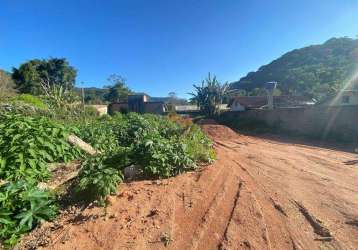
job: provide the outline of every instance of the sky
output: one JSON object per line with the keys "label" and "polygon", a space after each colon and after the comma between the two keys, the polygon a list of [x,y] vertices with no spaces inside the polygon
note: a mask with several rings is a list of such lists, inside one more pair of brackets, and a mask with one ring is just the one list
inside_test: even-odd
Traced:
{"label": "sky", "polygon": [[78,70],[77,86],[100,87],[106,85],[108,76],[112,74],[119,74],[125,78],[129,87],[135,91],[147,93],[152,96],[167,96],[169,92],[175,92],[180,97],[188,97],[187,93],[193,91],[192,84],[198,84],[211,72],[222,82],[235,81],[291,50],[309,45],[322,43],[330,38],[348,36],[356,39],[358,32],[358,1],[353,0],[228,0],[96,0],[0,0],[0,68],[9,71],[27,61],[35,58],[46,59],[50,57],[66,58]]}

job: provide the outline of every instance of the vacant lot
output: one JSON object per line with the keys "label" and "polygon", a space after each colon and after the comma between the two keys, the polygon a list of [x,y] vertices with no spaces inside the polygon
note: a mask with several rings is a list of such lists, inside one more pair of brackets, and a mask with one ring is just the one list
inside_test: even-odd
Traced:
{"label": "vacant lot", "polygon": [[[197,172],[187,173],[167,180],[157,181],[144,181],[122,184],[118,195],[110,197],[108,209],[89,207],[81,211],[74,209],[63,214],[56,223],[45,224],[31,235],[27,244],[39,244],[41,240],[48,242],[47,248],[52,249],[239,249],[358,249],[358,158],[356,154],[247,136],[238,135],[226,127],[218,125],[203,125],[204,130],[212,137],[215,142],[218,158],[214,164]],[[36,238],[38,233],[44,237]]]}

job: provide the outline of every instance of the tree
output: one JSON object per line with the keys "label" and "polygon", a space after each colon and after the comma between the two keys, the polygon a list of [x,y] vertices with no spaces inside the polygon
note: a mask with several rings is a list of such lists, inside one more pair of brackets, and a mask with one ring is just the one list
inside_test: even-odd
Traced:
{"label": "tree", "polygon": [[15,92],[14,87],[15,85],[12,79],[10,74],[2,70],[0,70],[0,99],[8,97],[14,94]]}
{"label": "tree", "polygon": [[175,92],[169,92],[168,95],[168,100],[166,104],[165,103],[166,109],[166,111],[173,114],[173,113],[177,112],[176,111],[175,107],[176,105],[177,96]]}
{"label": "tree", "polygon": [[104,99],[110,102],[114,102],[122,100],[126,100],[129,94],[133,93],[126,84],[126,80],[122,77],[118,75],[114,74],[113,74],[109,76],[108,81],[111,84],[105,87],[108,88],[108,93],[104,95]]}
{"label": "tree", "polygon": [[193,97],[190,99],[198,105],[202,113],[208,117],[212,117],[218,114],[220,110],[219,106],[223,101],[228,93],[228,83],[221,84],[216,78],[216,76],[211,77],[211,75],[209,72],[208,78],[202,81],[201,86],[193,85],[195,89],[196,93],[190,93]]}
{"label": "tree", "polygon": [[34,95],[38,95],[43,94],[43,90],[42,86],[45,81],[47,84],[61,86],[66,89],[70,90],[74,89],[77,72],[75,68],[69,65],[69,62],[64,58],[50,58],[52,59],[44,60],[35,59],[24,63],[18,68],[13,68],[12,77],[16,85],[16,88],[22,93],[29,93]]}

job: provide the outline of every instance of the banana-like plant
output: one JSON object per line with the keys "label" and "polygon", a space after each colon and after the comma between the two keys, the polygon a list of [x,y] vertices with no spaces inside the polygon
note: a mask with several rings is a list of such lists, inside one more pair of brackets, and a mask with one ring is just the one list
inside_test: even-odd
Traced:
{"label": "banana-like plant", "polygon": [[210,73],[209,73],[208,77],[202,81],[201,85],[193,85],[195,89],[195,93],[188,93],[192,96],[191,100],[197,104],[203,114],[209,117],[212,117],[218,114],[220,110],[220,106],[228,93],[229,85],[228,83],[221,84],[217,79],[215,75],[212,77]]}

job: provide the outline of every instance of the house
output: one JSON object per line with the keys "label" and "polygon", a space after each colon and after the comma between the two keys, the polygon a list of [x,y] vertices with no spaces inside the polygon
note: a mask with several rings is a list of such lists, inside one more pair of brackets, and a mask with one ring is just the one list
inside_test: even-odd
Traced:
{"label": "house", "polygon": [[[268,96],[239,96],[230,100],[229,105],[231,111],[244,111],[248,109],[264,109],[268,107]],[[286,107],[284,108],[300,107],[308,105],[312,105],[316,102],[310,98],[302,96],[292,96],[284,95],[282,96],[273,96],[273,106],[276,108],[280,107],[281,108]]]}
{"label": "house", "polygon": [[229,106],[231,111],[244,111],[247,109],[251,109],[260,108],[267,104],[267,97],[263,96],[239,96],[230,100],[229,104],[227,105]]}
{"label": "house", "polygon": [[108,114],[112,114],[116,112],[128,113],[129,112],[146,113],[161,114],[165,111],[163,102],[154,102],[150,101],[150,97],[148,95],[144,94],[136,94],[132,95],[129,95],[127,101],[117,102],[110,103],[108,106]]}
{"label": "house", "polygon": [[351,90],[346,90],[340,91],[337,95],[328,97],[328,98],[320,103],[320,104],[328,106],[358,106],[358,89],[353,89]]}

